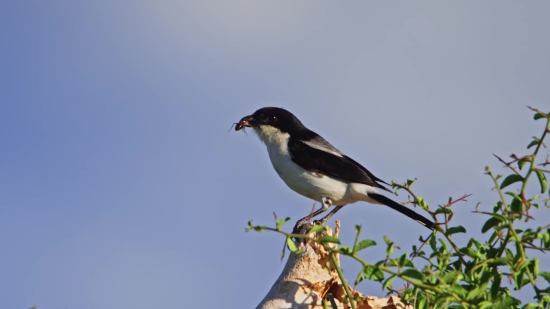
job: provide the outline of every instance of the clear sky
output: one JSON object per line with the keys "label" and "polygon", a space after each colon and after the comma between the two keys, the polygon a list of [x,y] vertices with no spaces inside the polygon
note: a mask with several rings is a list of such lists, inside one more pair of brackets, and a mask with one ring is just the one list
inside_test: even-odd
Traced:
{"label": "clear sky", "polygon": [[[284,239],[274,234],[244,233],[247,220],[271,225],[273,212],[296,219],[309,213],[313,202],[289,190],[272,169],[265,148],[254,135],[227,131],[232,123],[266,105],[288,108],[305,123],[385,181],[419,178],[415,188],[434,207],[445,203],[448,197],[472,193],[468,203],[457,205],[456,223],[466,226],[469,237],[478,235],[485,218],[471,213],[477,203],[489,210],[495,201],[490,179],[483,174],[486,164],[502,172],[492,153],[504,156],[523,150],[531,136],[541,134],[542,122],[534,123],[526,104],[550,111],[550,1],[472,1],[446,2],[424,1],[337,2],[319,1],[24,1],[2,1],[0,13],[0,308],[67,308],[71,309],[150,308],[251,308],[261,300],[284,266],[278,259]],[[425,228],[388,208],[361,203],[348,207],[335,216],[342,221],[344,242],[351,242],[355,224],[363,224],[363,235],[381,243],[385,234],[407,252],[426,232]],[[362,283],[359,291],[383,296],[378,284]],[[537,225],[550,224],[549,210],[537,212]],[[358,265],[344,262],[345,273],[354,279]],[[385,254],[372,248],[363,255],[373,261]]]}

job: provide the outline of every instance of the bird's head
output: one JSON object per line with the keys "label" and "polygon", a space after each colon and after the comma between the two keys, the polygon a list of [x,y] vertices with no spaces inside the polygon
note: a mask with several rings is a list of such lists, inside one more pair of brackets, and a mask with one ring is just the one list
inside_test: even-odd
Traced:
{"label": "bird's head", "polygon": [[296,134],[297,135],[302,131],[307,130],[297,117],[285,109],[273,107],[265,107],[258,110],[251,115],[243,117],[239,122],[235,128],[236,131],[243,129],[245,127],[252,127],[264,143],[269,143],[285,139],[290,135]]}
{"label": "bird's head", "polygon": [[287,133],[291,134],[304,129],[305,128],[298,118],[297,118],[290,112],[282,108],[270,107],[265,107],[258,110],[251,115],[243,117],[236,126],[235,130],[240,130],[245,127],[251,127],[258,133],[265,130],[271,130],[276,129],[283,133]]}

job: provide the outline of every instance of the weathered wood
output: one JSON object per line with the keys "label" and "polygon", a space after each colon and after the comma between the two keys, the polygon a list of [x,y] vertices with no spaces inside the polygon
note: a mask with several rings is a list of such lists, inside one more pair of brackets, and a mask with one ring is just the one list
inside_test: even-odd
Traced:
{"label": "weathered wood", "polygon": [[[339,308],[350,308],[343,301],[345,297],[345,292],[335,269],[332,266],[330,272],[326,266],[329,261],[329,254],[323,247],[315,243],[302,243],[298,245],[304,252],[299,255],[291,253],[280,275],[268,293],[256,308],[261,309],[277,309],[281,308],[302,309],[317,309],[322,308],[322,300],[328,293],[332,293]],[[352,290],[354,297],[361,297],[361,301],[357,302],[356,309],[402,309],[413,308],[410,306],[404,306],[397,297],[381,298],[367,296]],[[325,231],[318,233],[311,237],[320,237],[328,235],[337,237],[341,224],[337,220],[334,234],[331,228],[327,226]],[[338,263],[340,258],[336,255]]]}

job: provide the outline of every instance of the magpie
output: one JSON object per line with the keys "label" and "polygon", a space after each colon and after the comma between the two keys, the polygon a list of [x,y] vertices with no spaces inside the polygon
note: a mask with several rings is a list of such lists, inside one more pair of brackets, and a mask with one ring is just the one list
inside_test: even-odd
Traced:
{"label": "magpie", "polygon": [[300,230],[301,226],[312,218],[325,212],[332,206],[336,207],[321,219],[314,222],[316,224],[325,224],[332,216],[346,205],[360,201],[376,204],[382,204],[396,210],[430,229],[434,229],[434,223],[410,209],[381,194],[379,190],[393,192],[383,185],[390,185],[374,175],[360,164],[340,151],[318,134],[306,128],[297,117],[285,109],[273,107],[265,107],[258,110],[251,115],[243,117],[234,129],[237,131],[250,126],[266,146],[272,165],[276,172],[289,188],[298,193],[313,200],[321,203],[321,208],[296,222],[295,231]]}

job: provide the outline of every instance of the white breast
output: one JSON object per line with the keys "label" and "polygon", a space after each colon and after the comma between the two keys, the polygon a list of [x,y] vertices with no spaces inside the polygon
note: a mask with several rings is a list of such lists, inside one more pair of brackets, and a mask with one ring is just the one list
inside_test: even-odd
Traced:
{"label": "white breast", "polygon": [[288,152],[288,144],[289,134],[284,133],[277,129],[272,127],[263,126],[255,130],[259,137],[266,145],[271,162],[276,172],[287,185],[291,189],[300,194],[319,202],[323,197],[327,197],[331,199],[334,205],[342,205],[352,203],[358,200],[351,184],[333,178],[325,175],[320,175],[316,173],[305,170],[293,162]]}

